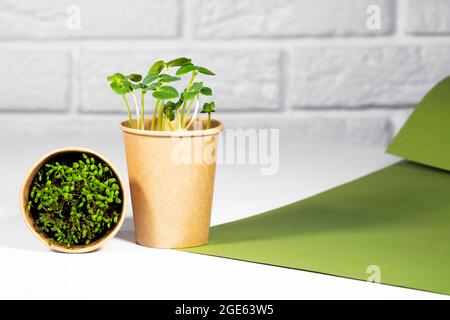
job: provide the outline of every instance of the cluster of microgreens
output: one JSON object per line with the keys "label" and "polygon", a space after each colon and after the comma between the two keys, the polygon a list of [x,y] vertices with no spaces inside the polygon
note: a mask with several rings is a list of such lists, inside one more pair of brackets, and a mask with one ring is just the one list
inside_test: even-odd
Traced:
{"label": "cluster of microgreens", "polygon": [[[198,74],[202,74],[211,76],[215,75],[213,72],[203,67],[197,66],[192,63],[191,59],[182,57],[166,62],[160,60],[155,62],[144,77],[139,74],[124,75],[120,73],[116,73],[108,77],[107,79],[113,91],[123,98],[127,110],[131,129],[132,128],[144,130],[145,114],[145,96],[147,92],[151,92],[153,98],[156,99],[151,124],[149,130],[165,131],[166,123],[170,130],[184,130],[188,129],[199,112],[208,114],[207,129],[209,129],[211,124],[211,113],[215,111],[215,102],[205,102],[201,111],[199,109],[201,95],[208,96],[212,96],[212,91],[209,87],[205,87],[202,82],[194,82]],[[174,87],[168,84],[181,80],[182,75],[191,75],[186,87],[181,94]],[[132,113],[127,97],[127,93],[131,95],[134,101],[136,116],[136,121],[133,120]],[[177,68],[175,75],[168,74],[172,68]],[[138,97],[134,91],[140,90],[140,106],[138,101]]]}
{"label": "cluster of microgreens", "polygon": [[49,162],[39,170],[33,182],[29,198],[28,208],[36,222],[37,227],[51,239],[66,246],[87,244],[100,238],[117,223],[122,207],[122,193],[114,175],[110,168],[92,157],[82,154],[82,158],[65,163],[54,161]]}

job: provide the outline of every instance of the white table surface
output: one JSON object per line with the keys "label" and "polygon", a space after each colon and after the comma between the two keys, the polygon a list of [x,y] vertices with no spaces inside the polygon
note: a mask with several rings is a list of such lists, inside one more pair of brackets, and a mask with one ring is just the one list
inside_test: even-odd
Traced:
{"label": "white table surface", "polygon": [[[94,137],[83,134],[54,135],[51,142],[45,141],[49,135],[15,136],[1,139],[2,150],[0,172],[3,184],[0,188],[0,298],[14,299],[18,298],[123,299],[368,299],[447,299],[447,296],[408,289],[295,270],[168,250],[146,248],[135,244],[131,208],[128,209],[126,222],[118,235],[97,252],[77,255],[63,254],[51,251],[38,241],[29,231],[22,220],[18,206],[19,189],[26,172],[41,155],[55,148],[70,145],[84,146],[101,152],[117,165],[126,180],[126,167],[121,136],[118,132],[111,134],[101,134]],[[395,162],[396,158],[384,154],[382,148],[338,145],[308,144],[287,140],[281,137],[283,142],[280,146],[280,172],[275,176],[261,176],[259,165],[218,165],[212,222],[216,224],[263,212],[312,195],[364,175]]]}

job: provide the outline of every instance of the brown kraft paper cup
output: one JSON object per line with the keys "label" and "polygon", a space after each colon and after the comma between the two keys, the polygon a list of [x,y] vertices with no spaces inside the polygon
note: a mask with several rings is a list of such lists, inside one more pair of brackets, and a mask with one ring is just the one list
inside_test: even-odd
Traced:
{"label": "brown kraft paper cup", "polygon": [[[219,134],[223,129],[223,124],[216,120],[211,120],[211,128],[206,130],[198,130],[191,128],[185,131],[149,131],[151,118],[145,118],[145,130],[130,129],[129,121],[122,122],[121,129],[124,135],[125,146],[136,236],[136,242],[140,245],[157,248],[183,248],[203,245],[208,242],[216,164],[216,152]],[[194,122],[194,128],[206,128],[206,119],[199,119]]]}

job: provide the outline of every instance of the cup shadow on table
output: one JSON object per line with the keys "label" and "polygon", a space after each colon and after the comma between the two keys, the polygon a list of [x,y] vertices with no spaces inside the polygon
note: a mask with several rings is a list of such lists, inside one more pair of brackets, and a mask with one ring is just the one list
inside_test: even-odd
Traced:
{"label": "cup shadow on table", "polygon": [[132,217],[125,217],[124,222],[121,228],[115,237],[122,240],[134,243],[136,243],[135,238],[134,222]]}
{"label": "cup shadow on table", "polygon": [[[436,177],[450,187],[450,180],[447,173],[433,170],[417,164],[406,162],[400,162],[387,171],[374,173],[378,176],[363,178],[304,200],[299,201],[271,211],[235,222],[211,228],[209,244],[219,245],[262,240],[273,240],[299,236],[318,235],[332,233],[335,238],[337,232],[371,232],[375,235],[378,230],[415,227],[419,224],[425,224],[429,222],[429,213],[442,211],[450,206],[448,195],[442,192],[443,185],[436,185]],[[425,172],[427,179],[421,178]],[[430,179],[431,174],[435,176]]]}
{"label": "cup shadow on table", "polygon": [[[387,172],[376,173],[377,177],[363,178],[348,185],[344,185],[313,197],[290,204],[274,210],[238,221],[211,228],[209,243],[214,245],[238,243],[250,241],[282,239],[297,236],[319,235],[328,233],[345,232],[374,232],[388,228],[415,226],[419,223],[427,223],[427,213],[441,210],[446,206],[450,206],[450,202],[430,195],[436,195],[433,179],[425,183],[419,176],[425,172],[429,175],[443,175],[450,187],[449,174],[431,170],[425,167],[407,162],[402,162],[397,164]],[[135,237],[133,221],[131,217],[125,219],[124,225],[117,236],[123,240],[135,242]],[[408,174],[404,175],[406,169]],[[413,178],[417,174],[417,179]]]}

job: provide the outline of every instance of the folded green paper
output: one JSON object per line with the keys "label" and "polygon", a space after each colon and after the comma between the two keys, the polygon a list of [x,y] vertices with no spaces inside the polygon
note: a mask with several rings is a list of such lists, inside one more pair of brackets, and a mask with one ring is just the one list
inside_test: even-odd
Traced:
{"label": "folded green paper", "polygon": [[363,280],[378,280],[386,284],[450,294],[450,173],[436,168],[450,170],[450,151],[446,143],[450,137],[450,77],[439,84],[426,96],[389,147],[388,152],[425,164],[403,161],[359,179],[309,198],[253,217],[213,227],[208,245],[185,250],[191,252],[322,273]]}
{"label": "folded green paper", "polygon": [[443,80],[430,91],[416,108],[414,112],[388,147],[386,152],[413,161],[423,164],[446,170],[450,170],[450,77]]}

